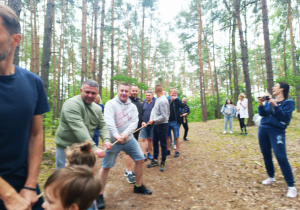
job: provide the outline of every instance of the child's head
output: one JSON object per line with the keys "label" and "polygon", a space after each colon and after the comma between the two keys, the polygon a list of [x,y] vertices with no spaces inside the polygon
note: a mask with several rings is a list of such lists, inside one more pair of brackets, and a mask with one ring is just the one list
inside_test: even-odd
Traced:
{"label": "child's head", "polygon": [[66,165],[86,165],[93,168],[94,167],[96,162],[96,158],[94,153],[92,150],[92,143],[89,141],[85,141],[84,143],[78,144],[77,143],[67,147],[65,151],[66,159]]}
{"label": "child's head", "polygon": [[89,208],[94,200],[98,197],[101,190],[101,185],[99,180],[94,177],[92,169],[86,166],[77,166],[69,166],[58,170],[53,173],[47,180],[44,187],[45,201],[42,207],[48,210],[57,210],[61,209],[74,210],[85,210]]}

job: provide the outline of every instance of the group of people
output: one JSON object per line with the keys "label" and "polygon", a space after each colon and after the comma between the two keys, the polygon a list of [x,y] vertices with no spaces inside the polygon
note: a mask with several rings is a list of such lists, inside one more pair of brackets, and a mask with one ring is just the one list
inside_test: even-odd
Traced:
{"label": "group of people", "polygon": [[227,126],[229,123],[229,131],[232,135],[232,128],[233,116],[234,118],[235,114],[238,119],[240,124],[241,134],[240,132],[241,135],[245,134],[245,135],[249,134],[247,132],[246,125],[244,120],[247,118],[249,118],[248,109],[248,98],[247,100],[244,93],[242,93],[239,95],[239,99],[236,106],[234,106],[231,100],[232,99],[227,99],[225,103],[222,107],[221,112],[224,116],[224,129],[223,134],[226,134],[227,132]]}
{"label": "group of people", "polygon": [[[142,104],[137,96],[139,91],[137,86],[131,86],[127,83],[119,84],[116,97],[105,104],[104,113],[102,108],[94,102],[98,94],[98,83],[93,80],[87,80],[82,84],[79,95],[69,99],[62,105],[60,123],[55,136],[56,150],[56,170],[48,179],[44,187],[44,201],[37,182],[43,151],[43,119],[42,115],[50,110],[48,105],[47,98],[41,78],[34,74],[13,64],[14,51],[21,41],[20,28],[20,23],[15,13],[8,7],[0,4],[0,152],[0,209],[101,209],[106,208],[103,195],[108,178],[110,169],[114,166],[118,154],[123,151],[128,155],[125,159],[126,167],[125,175],[129,183],[134,183],[133,192],[149,195],[153,193],[143,183],[143,165],[147,159],[151,160],[147,165],[148,169],[159,165],[159,171],[166,171],[166,157],[171,154],[171,130],[174,134],[174,146],[175,150],[174,157],[180,157],[179,127],[182,123],[185,129],[184,140],[188,141],[187,137],[188,125],[186,117],[189,113],[189,108],[186,104],[187,99],[183,98],[181,102],[175,89],[171,89],[169,100],[160,84],[155,85],[155,99],[152,90],[146,91],[146,99]],[[293,173],[287,158],[285,143],[285,130],[290,122],[295,103],[288,98],[289,84],[280,81],[273,87],[273,98],[259,97],[259,113],[262,117],[259,129],[259,142],[269,177],[261,184],[275,184],[274,167],[272,160],[272,148],[278,161],[288,186],[288,197],[297,197],[297,191],[294,185]],[[228,123],[233,115],[232,107],[236,109],[241,126],[241,130],[247,132],[244,120],[248,102],[242,94],[237,106],[233,107],[231,101],[227,101],[223,111],[228,118]],[[96,157],[103,158],[98,177],[95,177],[95,167]],[[97,146],[98,135],[104,144],[102,150]],[[138,142],[139,134],[138,127],[142,127],[141,131],[142,147]],[[161,150],[161,162],[158,164],[159,150]],[[133,173],[131,167],[134,160],[135,168]]]}

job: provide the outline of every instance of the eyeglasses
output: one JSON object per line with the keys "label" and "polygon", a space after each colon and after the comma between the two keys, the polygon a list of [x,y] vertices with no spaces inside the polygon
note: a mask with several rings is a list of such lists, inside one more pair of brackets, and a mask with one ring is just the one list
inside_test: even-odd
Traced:
{"label": "eyeglasses", "polygon": [[146,91],[146,93],[152,93],[152,91]]}

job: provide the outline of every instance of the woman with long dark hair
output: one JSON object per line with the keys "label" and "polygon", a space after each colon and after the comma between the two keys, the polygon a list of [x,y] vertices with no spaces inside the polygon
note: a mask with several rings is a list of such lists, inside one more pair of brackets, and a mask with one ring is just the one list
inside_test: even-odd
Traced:
{"label": "woman with long dark hair", "polygon": [[236,111],[231,100],[229,99],[227,99],[221,110],[221,112],[224,116],[224,129],[223,133],[224,135],[227,131],[227,125],[229,122],[229,129],[231,134],[233,133],[232,130],[232,126],[233,116],[234,116]]}
{"label": "woman with long dark hair", "polygon": [[278,82],[272,89],[273,94],[274,98],[262,97],[258,98],[259,103],[259,107],[258,109],[259,113],[262,117],[258,133],[259,142],[265,165],[269,177],[261,183],[267,185],[273,184],[276,181],[274,177],[275,173],[274,167],[272,159],[272,148],[280,167],[288,187],[287,197],[293,198],[297,198],[297,191],[294,185],[294,180],[292,170],[287,157],[286,150],[286,146],[285,131],[290,122],[294,108],[294,102],[288,98],[289,88],[288,83],[282,82]]}
{"label": "woman with long dark hair", "polygon": [[237,116],[239,120],[241,131],[241,136],[245,130],[245,135],[247,135],[247,131],[246,126],[244,120],[245,118],[249,118],[248,109],[248,99],[245,98],[245,94],[243,93],[242,92],[239,96],[239,101],[238,99],[237,106],[235,107],[237,110]]}

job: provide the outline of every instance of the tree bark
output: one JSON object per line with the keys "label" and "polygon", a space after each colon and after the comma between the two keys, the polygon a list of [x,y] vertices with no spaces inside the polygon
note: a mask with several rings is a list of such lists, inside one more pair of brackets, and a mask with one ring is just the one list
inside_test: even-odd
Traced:
{"label": "tree bark", "polygon": [[46,95],[48,95],[49,81],[49,66],[51,55],[51,46],[52,30],[53,22],[54,4],[54,0],[47,0],[47,7],[45,23],[44,32],[43,51],[42,61],[41,70],[41,77],[43,81],[45,90],[46,91]]}
{"label": "tree bark", "polygon": [[104,27],[105,9],[105,0],[102,0],[101,17],[101,30],[100,37],[99,60],[99,78],[98,82],[99,86],[99,93],[102,99],[102,93],[103,85],[102,87],[103,70],[103,47],[104,43],[103,39],[104,37]]}
{"label": "tree bark", "polygon": [[57,97],[56,80],[56,56],[55,52],[56,48],[55,37],[55,4],[53,4],[53,18],[52,22],[53,26],[53,33],[52,40],[53,38],[52,45],[53,43],[52,50],[53,54],[52,56],[52,60],[53,78],[53,90],[52,107],[52,135],[55,135],[55,131],[56,129],[55,125],[56,113],[56,105]]}
{"label": "tree bark", "polygon": [[274,85],[273,73],[272,66],[272,61],[270,45],[269,32],[268,19],[267,0],[261,0],[262,8],[262,15],[263,27],[264,39],[265,55],[265,59],[267,78],[267,90],[271,95],[272,93],[272,88]]}
{"label": "tree bark", "polygon": [[82,35],[81,52],[82,63],[81,70],[81,84],[83,83],[86,77],[87,71],[87,45],[86,34],[87,16],[87,4],[86,0],[82,0]]}
{"label": "tree bark", "polygon": [[111,78],[114,77],[114,0],[112,0],[112,9],[111,7],[112,11],[111,18],[112,19],[111,26],[111,71],[110,88],[110,99],[113,99],[114,97],[114,80]]}
{"label": "tree bark", "polygon": [[94,11],[94,18],[95,16],[94,25],[94,34],[93,53],[93,79],[96,80],[96,69],[97,53],[97,36],[98,22],[97,24],[98,16],[98,0],[95,0]]}
{"label": "tree bark", "polygon": [[232,65],[234,81],[234,103],[237,103],[239,94],[240,92],[239,93],[238,76],[238,69],[237,65],[236,50],[235,44],[236,44],[235,38],[236,30],[236,24],[235,11],[234,13],[233,20],[232,37]]}
{"label": "tree bark", "polygon": [[[145,6],[143,5],[142,23],[142,36],[141,51],[141,83],[144,83],[144,30],[145,14]],[[142,90],[141,92],[140,90],[140,96],[142,99],[143,94]]]}
{"label": "tree bark", "polygon": [[126,72],[127,77],[131,77],[132,76],[131,73],[131,68],[130,53],[130,37],[129,33],[130,19],[128,16],[129,11],[128,10],[128,6],[126,12],[127,16],[126,14],[127,18],[127,74]]}
{"label": "tree bark", "polygon": [[[8,2],[8,6],[15,12],[19,19],[20,19],[21,5],[22,1],[20,0],[9,0]],[[19,65],[19,52],[20,48],[18,45],[15,50],[14,55],[13,64],[17,65],[18,67]]]}
{"label": "tree bark", "polygon": [[204,86],[205,86],[203,78],[204,77],[204,73],[202,57],[202,35],[203,31],[202,24],[202,17],[201,4],[201,0],[198,0],[197,10],[198,16],[198,54],[200,69],[200,74],[199,78],[200,84],[200,97],[201,107],[202,117],[202,121],[205,122],[207,121],[207,112],[205,94],[205,90]]}
{"label": "tree bark", "polygon": [[249,116],[248,125],[250,126],[254,124],[252,120],[253,116],[252,98],[251,87],[250,76],[249,78],[248,62],[247,47],[245,44],[244,40],[242,27],[240,15],[240,0],[235,0],[235,10],[236,16],[239,32],[240,41],[242,52],[242,62],[244,74],[245,81],[246,87],[246,93],[248,100],[248,106]]}
{"label": "tree bark", "polygon": [[208,45],[207,41],[207,37],[205,35],[203,31],[203,34],[206,46],[207,52],[207,60],[210,73],[210,77],[211,85],[212,94],[213,94],[215,93],[214,88],[213,75],[212,71],[211,62],[210,58]]}
{"label": "tree bark", "polygon": [[[288,0],[288,8],[289,26],[290,32],[291,50],[292,55],[293,73],[296,78],[297,76],[297,71],[296,60],[295,49],[294,36],[292,22],[292,13],[291,4],[291,0]],[[296,92],[297,108],[297,112],[300,112],[300,98],[299,93],[300,95],[300,85],[296,84]]]}

